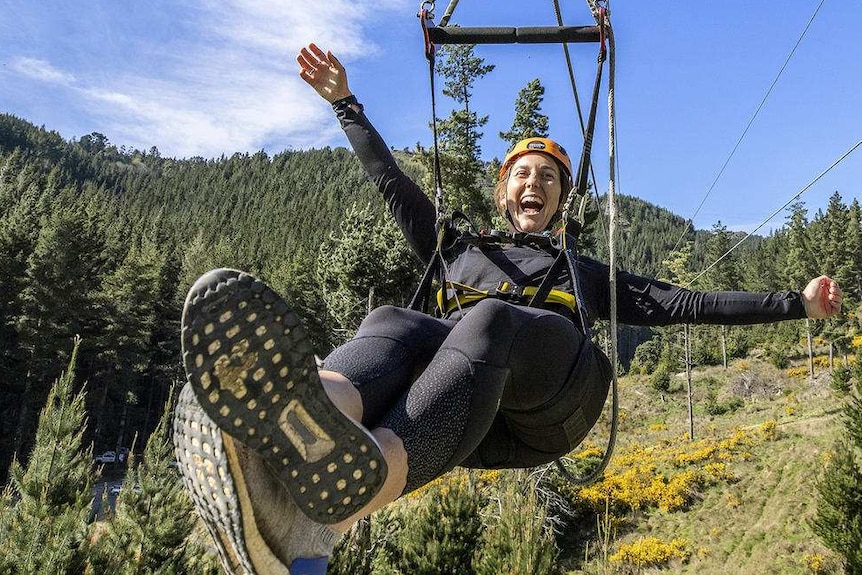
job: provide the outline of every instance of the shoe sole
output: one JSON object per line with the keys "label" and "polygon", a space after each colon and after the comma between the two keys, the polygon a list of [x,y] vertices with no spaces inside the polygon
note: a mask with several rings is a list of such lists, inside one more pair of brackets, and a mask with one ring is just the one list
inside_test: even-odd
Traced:
{"label": "shoe sole", "polygon": [[252,276],[235,270],[219,269],[204,275],[193,285],[185,302],[182,321],[182,352],[188,380],[204,411],[224,433],[260,454],[277,474],[302,512],[314,521],[331,524],[345,520],[366,505],[382,487],[388,471],[380,447],[369,433],[339,411],[326,394],[319,379],[311,345],[299,318],[273,290]]}
{"label": "shoe sole", "polygon": [[227,461],[221,431],[201,410],[190,386],[186,385],[180,393],[174,413],[173,424],[175,451],[181,474],[194,504],[214,542],[221,560],[228,573],[255,574],[245,543],[244,524],[236,489]]}
{"label": "shoe sole", "polygon": [[298,575],[325,574],[328,557],[296,559],[288,569],[278,559],[264,540],[256,525],[249,491],[231,438],[225,435],[202,409],[191,387],[186,385],[179,395],[173,420],[175,451],[182,477],[194,503],[216,545],[219,556],[226,571],[231,574],[252,575],[267,573],[274,575]]}

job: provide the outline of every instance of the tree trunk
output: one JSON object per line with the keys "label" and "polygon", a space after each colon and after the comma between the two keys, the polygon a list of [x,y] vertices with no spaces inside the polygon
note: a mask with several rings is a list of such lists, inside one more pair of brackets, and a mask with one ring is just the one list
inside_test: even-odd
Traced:
{"label": "tree trunk", "polygon": [[728,368],[727,340],[727,326],[723,325],[721,327],[721,343],[723,363],[723,368],[726,369]]}
{"label": "tree trunk", "polygon": [[809,378],[813,380],[814,376],[814,365],[813,342],[813,338],[810,327],[810,321],[807,317],[805,320],[807,340],[808,355],[809,373]]}
{"label": "tree trunk", "polygon": [[690,341],[690,328],[689,324],[684,324],[684,336],[685,358],[687,381],[689,428],[689,433],[690,441],[694,441],[693,399],[692,384],[691,346]]}

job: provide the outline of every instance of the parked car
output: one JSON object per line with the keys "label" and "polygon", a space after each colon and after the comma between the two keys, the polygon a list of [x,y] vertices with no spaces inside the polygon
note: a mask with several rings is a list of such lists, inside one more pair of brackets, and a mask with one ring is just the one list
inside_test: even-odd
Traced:
{"label": "parked car", "polygon": [[113,463],[117,462],[117,455],[115,451],[106,451],[101,454],[97,455],[94,459],[95,463],[103,463],[101,464],[109,463]]}
{"label": "parked car", "polygon": [[117,453],[118,461],[123,462],[126,460],[129,454],[129,448],[125,447],[120,447]]}
{"label": "parked car", "polygon": [[[123,488],[122,484],[118,485],[112,486],[109,492],[112,495],[119,495],[119,494]],[[138,494],[142,493],[141,492],[141,486],[136,484],[133,488],[133,491]]]}

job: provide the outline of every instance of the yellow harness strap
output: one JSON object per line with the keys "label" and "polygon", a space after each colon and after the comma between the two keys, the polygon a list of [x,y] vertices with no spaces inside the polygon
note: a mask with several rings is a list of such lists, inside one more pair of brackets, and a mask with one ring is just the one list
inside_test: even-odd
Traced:
{"label": "yellow harness strap", "polygon": [[[471,304],[488,297],[492,297],[507,300],[528,300],[538,291],[538,287],[528,286],[523,288],[515,286],[505,281],[500,284],[496,290],[492,291],[481,290],[470,285],[447,281],[444,288],[454,290],[454,297],[448,300],[444,310],[444,290],[440,289],[437,293],[437,300],[438,308],[442,310],[444,315],[460,307]],[[551,289],[544,302],[564,305],[575,314],[577,307],[575,296],[561,290]]]}

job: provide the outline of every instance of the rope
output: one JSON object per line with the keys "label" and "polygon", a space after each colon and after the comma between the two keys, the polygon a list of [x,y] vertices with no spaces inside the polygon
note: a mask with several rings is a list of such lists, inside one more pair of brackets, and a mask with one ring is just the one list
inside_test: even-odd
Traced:
{"label": "rope", "polygon": [[716,185],[718,181],[723,174],[730,161],[735,154],[745,136],[757,117],[790,61],[806,34],[817,15],[825,0],[821,0],[808,22],[794,46],[785,60],[778,73],[766,92],[739,138],[692,216],[687,222],[683,231],[671,251],[675,251],[686,234],[692,225],[694,218],[698,215],[704,204]]}
{"label": "rope", "polygon": [[442,27],[447,25],[454,11],[457,6],[459,0],[451,0],[445,11],[438,25]]}
{"label": "rope", "polygon": [[790,205],[824,176],[858,148],[862,145],[861,139],[824,170],[792,197],[786,203],[771,214],[754,229],[732,247],[715,261],[702,271],[689,282],[683,286],[687,288],[691,286],[711,269],[723,260],[757,231],[778,214]]}
{"label": "rope", "polygon": [[608,216],[609,276],[610,324],[610,357],[612,368],[611,394],[612,400],[611,427],[608,440],[608,445],[599,464],[585,477],[574,477],[558,459],[555,463],[562,474],[572,483],[582,485],[593,483],[603,474],[610,461],[615,445],[618,428],[619,406],[617,320],[616,265],[615,237],[616,233],[615,170],[616,161],[615,114],[615,48],[613,31],[609,19],[608,9],[600,6],[598,0],[586,0],[599,26],[603,27],[608,45],[608,67],[609,163]]}
{"label": "rope", "polygon": [[433,161],[435,193],[435,208],[438,227],[442,223],[444,211],[444,200],[442,186],[442,177],[438,137],[436,110],[435,65],[436,48],[429,36],[429,25],[433,27],[432,14],[434,7],[434,1],[427,1],[422,4],[418,15],[423,32],[425,57],[429,63],[429,74],[431,98],[433,145],[434,149]]}
{"label": "rope", "polygon": [[[575,104],[579,121],[582,137],[586,137],[586,129],[573,67],[570,54],[568,47],[568,43],[563,42],[563,50]],[[598,194],[597,180],[591,160],[590,163],[590,173],[597,206],[601,204]],[[559,0],[553,0],[554,10],[558,26],[563,27],[564,24],[559,3]],[[568,213],[575,197],[570,193],[565,207],[564,212]],[[604,219],[604,214],[600,209],[599,213],[603,224],[599,227],[604,233],[606,230],[606,223]]]}

